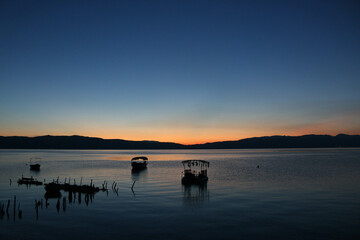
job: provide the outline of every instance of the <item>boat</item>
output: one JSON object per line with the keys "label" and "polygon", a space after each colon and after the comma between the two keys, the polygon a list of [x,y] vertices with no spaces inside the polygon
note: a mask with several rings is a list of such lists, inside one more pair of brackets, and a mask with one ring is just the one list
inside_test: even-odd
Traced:
{"label": "boat", "polygon": [[39,181],[38,181],[31,176],[30,178],[25,177],[21,176],[23,177],[18,179],[18,184],[36,185],[42,185],[43,183]]}
{"label": "boat", "polygon": [[41,158],[30,158],[30,170],[39,171],[40,169],[40,164]]}
{"label": "boat", "polygon": [[147,166],[147,164],[148,158],[144,156],[138,156],[140,157],[136,157],[132,158],[131,163],[132,169],[137,170],[145,169]]}
{"label": "boat", "polygon": [[184,160],[186,161],[182,161],[184,168],[182,180],[182,184],[186,185],[195,184],[203,184],[207,182],[208,180],[207,173],[207,169],[210,165],[211,164],[207,161],[203,160]]}

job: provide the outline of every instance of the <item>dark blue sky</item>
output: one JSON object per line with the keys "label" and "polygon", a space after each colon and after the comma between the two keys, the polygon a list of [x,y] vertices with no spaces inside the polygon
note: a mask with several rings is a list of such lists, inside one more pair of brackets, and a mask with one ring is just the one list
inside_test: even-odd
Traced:
{"label": "dark blue sky", "polygon": [[144,139],[190,143],[277,134],[338,133],[360,133],[360,14],[360,1],[0,1],[0,135],[80,134],[107,138]]}

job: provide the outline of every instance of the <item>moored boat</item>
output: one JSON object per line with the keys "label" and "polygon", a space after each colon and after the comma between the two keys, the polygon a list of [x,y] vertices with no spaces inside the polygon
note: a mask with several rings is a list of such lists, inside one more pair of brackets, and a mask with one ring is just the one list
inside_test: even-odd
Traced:
{"label": "moored boat", "polygon": [[42,185],[43,183],[39,181],[38,181],[31,176],[30,178],[25,177],[21,176],[23,177],[18,179],[18,184],[36,185]]}
{"label": "moored boat", "polygon": [[135,170],[145,169],[147,166],[148,158],[144,156],[138,156],[140,157],[136,157],[132,158],[131,163],[132,168]]}
{"label": "moored boat", "polygon": [[37,171],[41,170],[40,169],[40,164],[41,158],[30,158],[30,170]]}
{"label": "moored boat", "polygon": [[[182,183],[186,185],[191,184],[202,184],[207,182],[208,181],[207,172],[207,168],[208,168],[210,164],[208,161],[202,160],[184,160],[186,161],[182,161],[184,168],[182,180]],[[196,167],[201,169],[195,169]]]}

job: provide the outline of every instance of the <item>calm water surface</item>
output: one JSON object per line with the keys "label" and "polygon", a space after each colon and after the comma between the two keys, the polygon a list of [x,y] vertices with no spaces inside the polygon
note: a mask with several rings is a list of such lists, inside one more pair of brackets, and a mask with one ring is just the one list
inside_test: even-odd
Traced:
{"label": "calm water surface", "polygon": [[[360,149],[287,149],[285,150],[141,150],[132,151],[62,150],[0,150],[0,202],[5,205],[6,212],[7,201],[11,200],[8,217],[6,213],[0,220],[0,239],[115,239],[276,239],[360,239]],[[45,187],[19,185],[15,182],[22,176],[33,176],[39,180],[48,182],[58,178],[62,182],[66,179],[87,184],[91,182],[100,187],[104,180],[108,181],[109,192],[98,192],[92,201],[86,204],[82,195],[82,201],[69,202],[68,192],[62,192],[60,211],[56,209],[57,199],[49,199],[49,207],[40,207],[36,216],[35,200],[44,200]],[[210,161],[208,185],[201,187],[196,186],[186,187],[181,185],[182,160],[201,159]],[[148,169],[137,173],[132,173],[129,159],[139,155],[149,156]],[[41,172],[32,172],[27,165],[30,157],[42,157]],[[13,211],[13,200],[15,195],[23,213],[21,220]],[[111,190],[111,186],[115,181],[118,193]],[[133,191],[130,186],[136,181]],[[65,196],[65,209],[63,204]]]}

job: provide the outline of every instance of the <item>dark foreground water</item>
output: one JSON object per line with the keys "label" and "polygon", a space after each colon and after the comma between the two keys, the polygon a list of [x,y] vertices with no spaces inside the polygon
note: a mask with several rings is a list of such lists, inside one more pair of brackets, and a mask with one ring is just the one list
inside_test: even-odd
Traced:
{"label": "dark foreground water", "polygon": [[[289,149],[285,150],[196,150],[90,151],[0,150],[0,202],[5,205],[5,213],[0,222],[0,239],[183,239],[360,239],[360,149]],[[62,192],[59,210],[55,207],[59,199],[49,199],[49,206],[45,207],[44,187],[19,185],[15,182],[21,175],[33,176],[39,180],[48,182],[58,178],[62,183],[65,179],[90,184],[91,180],[99,188],[106,179],[110,191],[97,193],[92,201],[86,203],[84,197],[69,200],[68,192]],[[210,161],[208,185],[201,187],[194,186],[186,187],[181,185],[182,160],[201,159]],[[148,169],[137,173],[132,173],[129,159],[139,155],[146,155],[150,159]],[[30,157],[42,157],[41,172],[31,172],[27,164]],[[14,195],[22,213],[22,219],[18,215],[18,209],[13,211]],[[43,207],[39,207],[37,216],[34,201],[43,199]],[[11,200],[8,216],[6,215],[7,200]],[[118,193],[110,189],[115,180]],[[130,186],[136,182],[132,191]]]}

